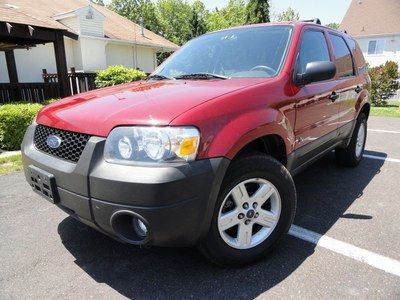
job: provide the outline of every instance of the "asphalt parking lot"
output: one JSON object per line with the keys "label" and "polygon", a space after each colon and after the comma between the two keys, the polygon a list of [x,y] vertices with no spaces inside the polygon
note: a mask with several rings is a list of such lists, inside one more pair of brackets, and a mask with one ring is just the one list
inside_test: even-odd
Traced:
{"label": "asphalt parking lot", "polygon": [[21,172],[0,177],[0,299],[19,298],[133,298],[137,299],[216,298],[299,298],[380,297],[400,299],[400,119],[370,117],[366,156],[357,168],[349,169],[335,165],[333,155],[328,155],[295,178],[298,195],[298,209],[295,221],[298,229],[307,229],[304,239],[298,238],[300,231],[293,231],[268,258],[253,265],[232,269],[222,269],[210,264],[193,248],[165,249],[159,248],[143,249],[121,244],[79,223],[32,192]]}

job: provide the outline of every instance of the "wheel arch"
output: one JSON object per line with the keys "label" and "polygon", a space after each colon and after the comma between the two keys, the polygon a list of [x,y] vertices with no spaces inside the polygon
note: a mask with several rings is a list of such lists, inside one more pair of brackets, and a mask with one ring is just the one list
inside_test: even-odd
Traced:
{"label": "wheel arch", "polygon": [[359,94],[356,105],[356,117],[358,117],[360,113],[364,113],[366,115],[367,119],[368,120],[370,113],[371,104],[370,99],[370,95],[368,91],[369,90],[365,90]]}
{"label": "wheel arch", "polygon": [[274,134],[268,134],[263,136],[262,136],[253,140],[248,143],[237,152],[233,158],[234,159],[244,156],[249,153],[254,152],[258,152],[267,154],[273,157],[286,166],[287,164],[287,158],[286,147],[285,143],[283,139],[280,135]]}
{"label": "wheel arch", "polygon": [[358,114],[363,113],[366,115],[367,121],[368,119],[370,114],[370,110],[371,106],[370,103],[367,102],[363,104],[359,112],[360,113]]}
{"label": "wheel arch", "polygon": [[270,108],[263,110],[255,110],[241,115],[223,126],[213,138],[212,142],[207,146],[207,156],[211,157],[216,156],[224,156],[231,160],[250,150],[254,150],[270,154],[286,166],[286,158],[288,154],[292,152],[295,138],[292,124],[286,116],[278,110]]}

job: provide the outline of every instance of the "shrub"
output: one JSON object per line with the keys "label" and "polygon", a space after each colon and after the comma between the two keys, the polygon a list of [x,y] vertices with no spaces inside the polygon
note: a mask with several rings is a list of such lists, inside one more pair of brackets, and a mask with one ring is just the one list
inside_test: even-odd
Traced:
{"label": "shrub", "polygon": [[0,105],[0,148],[6,150],[16,150],[20,149],[20,145],[26,130],[38,112],[44,105],[38,104],[29,104],[12,104]]}
{"label": "shrub", "polygon": [[143,79],[146,77],[146,74],[142,71],[125,67],[121,65],[117,65],[115,66],[111,66],[104,70],[98,72],[96,75],[95,83],[98,88],[116,85],[117,84],[126,83]]}
{"label": "shrub", "polygon": [[399,88],[399,84],[397,80],[399,77],[398,64],[392,61],[388,61],[384,64],[376,67],[369,68],[369,74],[371,79],[370,94],[371,100],[373,105],[378,106],[386,106],[388,98],[395,94],[396,90]]}
{"label": "shrub", "polygon": [[48,105],[53,103],[61,99],[57,98],[50,98],[52,99],[48,99],[43,102],[44,105]]}

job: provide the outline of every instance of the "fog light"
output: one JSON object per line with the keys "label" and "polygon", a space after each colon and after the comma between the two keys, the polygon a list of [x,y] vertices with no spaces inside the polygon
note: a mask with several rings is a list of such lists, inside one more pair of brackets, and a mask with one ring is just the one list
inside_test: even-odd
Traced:
{"label": "fog light", "polygon": [[147,236],[147,226],[139,219],[135,218],[134,220],[133,218],[133,224],[135,232],[140,236],[145,237]]}

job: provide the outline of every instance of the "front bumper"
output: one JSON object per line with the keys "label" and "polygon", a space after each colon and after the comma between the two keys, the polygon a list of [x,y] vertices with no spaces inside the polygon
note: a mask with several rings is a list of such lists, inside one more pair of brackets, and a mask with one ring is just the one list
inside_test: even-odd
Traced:
{"label": "front bumper", "polygon": [[31,176],[28,166],[33,166],[54,175],[59,201],[56,205],[77,219],[119,240],[126,241],[115,228],[112,224],[111,217],[117,212],[126,211],[139,216],[148,224],[148,237],[142,242],[135,243],[162,246],[186,246],[195,244],[208,232],[215,203],[224,174],[229,164],[229,160],[225,158],[215,158],[202,160],[189,163],[180,163],[159,167],[126,166],[107,163],[103,158],[103,150],[106,138],[96,137],[91,137],[77,163],[72,163],[47,154],[36,149],[33,143],[35,125],[31,125],[26,132],[22,145],[22,156],[26,178],[29,183]]}

